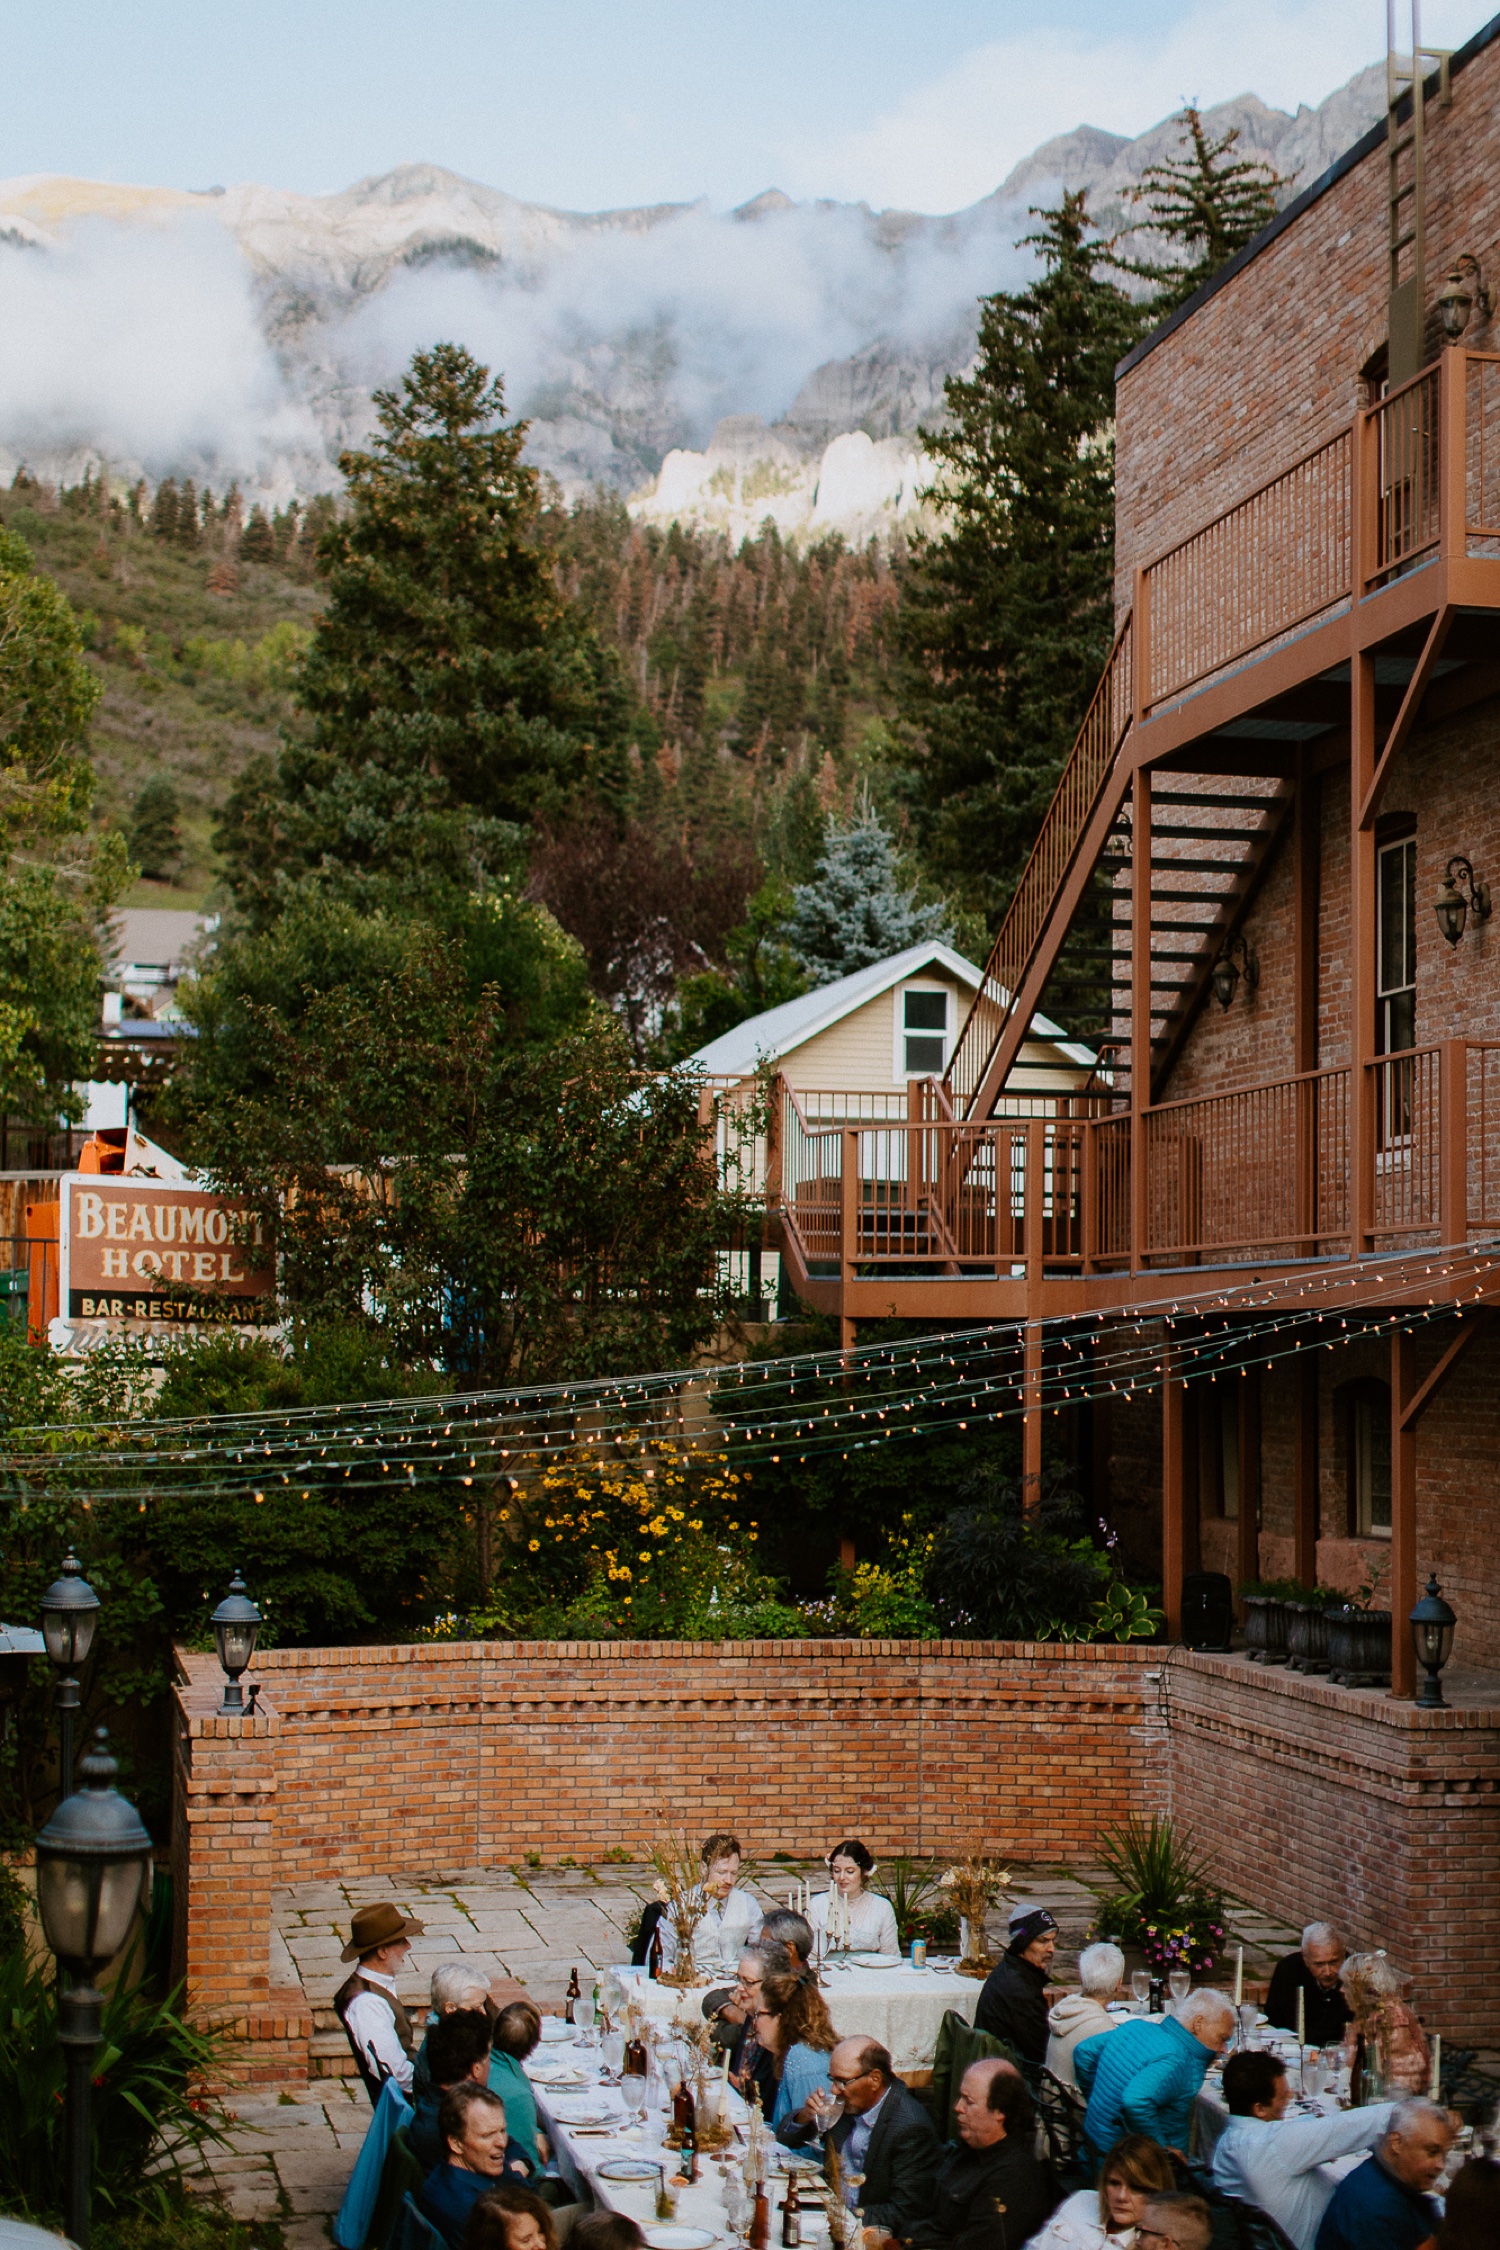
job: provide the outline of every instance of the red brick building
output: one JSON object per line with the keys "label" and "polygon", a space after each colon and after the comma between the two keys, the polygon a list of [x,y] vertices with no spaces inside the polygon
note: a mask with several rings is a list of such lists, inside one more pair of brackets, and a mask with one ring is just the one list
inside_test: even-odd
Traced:
{"label": "red brick building", "polygon": [[[1197,1565],[1353,1589],[1375,1567],[1390,1595],[1396,1691],[1413,1686],[1406,1613],[1433,1568],[1459,1611],[1459,1660],[1500,1669],[1500,1339],[1484,1306],[1500,1299],[1500,933],[1485,886],[1500,877],[1500,318],[1500,17],[1452,58],[1426,58],[1391,114],[1121,364],[1117,393],[1118,642],[944,1079],[915,1096],[900,1158],[785,1107],[780,1153],[784,1255],[802,1293],[846,1322],[888,1315],[1025,1321],[1029,1468],[1040,1466],[1043,1410],[1057,1399],[1052,1323],[1088,1321],[1101,1365],[1137,1314],[1157,1344],[1156,1383],[1090,1408],[1102,1499],[1160,1547],[1169,1611]],[[1000,1114],[1009,1076],[1086,892],[1113,892],[1115,1018],[1094,1091],[1029,1120]],[[1317,1348],[1242,1375],[1254,1328],[1318,1309]]]}

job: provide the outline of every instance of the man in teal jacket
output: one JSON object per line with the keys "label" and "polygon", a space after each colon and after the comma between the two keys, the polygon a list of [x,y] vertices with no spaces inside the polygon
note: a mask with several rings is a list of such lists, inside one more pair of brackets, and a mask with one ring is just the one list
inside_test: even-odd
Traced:
{"label": "man in teal jacket", "polygon": [[1080,2043],[1073,2052],[1078,2086],[1089,2096],[1083,2133],[1100,2159],[1123,2134],[1138,2132],[1187,2157],[1193,2106],[1211,2061],[1228,2045],[1236,2019],[1229,1998],[1212,1988],[1199,1988],[1188,1995],[1173,2015],[1135,2019]]}

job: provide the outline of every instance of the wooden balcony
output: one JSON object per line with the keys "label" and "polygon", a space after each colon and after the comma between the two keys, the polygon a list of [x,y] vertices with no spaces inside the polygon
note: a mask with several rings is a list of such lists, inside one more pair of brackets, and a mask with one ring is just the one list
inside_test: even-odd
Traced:
{"label": "wooden balcony", "polygon": [[[852,1318],[1019,1319],[1137,1307],[1172,1293],[1185,1303],[1250,1277],[1296,1298],[1310,1263],[1344,1266],[1367,1256],[1464,1247],[1500,1238],[1500,1041],[1450,1040],[1365,1064],[1317,1070],[1131,1113],[1109,1108],[1109,1096],[1034,1106],[1036,1113],[965,1123],[866,1113],[871,1097],[822,1095],[820,1117],[782,1081],[766,1200],[799,1293],[818,1308]],[[1372,1152],[1361,1179],[1359,1149]]]}

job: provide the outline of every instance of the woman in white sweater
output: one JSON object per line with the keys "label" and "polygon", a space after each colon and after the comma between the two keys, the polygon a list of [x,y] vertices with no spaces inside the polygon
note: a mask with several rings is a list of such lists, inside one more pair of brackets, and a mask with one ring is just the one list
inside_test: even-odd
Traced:
{"label": "woman in white sweater", "polygon": [[1049,2037],[1044,2066],[1065,2085],[1076,2086],[1072,2058],[1074,2049],[1082,2040],[1113,2030],[1121,2020],[1110,2015],[1105,2004],[1117,1994],[1124,1974],[1124,1955],[1118,1946],[1106,1941],[1084,1948],[1078,1959],[1080,1991],[1066,1993],[1053,2006],[1048,2015]]}
{"label": "woman in white sweater", "polygon": [[1153,2196],[1174,2190],[1177,2180],[1165,2150],[1145,2135],[1128,2135],[1116,2143],[1103,2164],[1097,2189],[1082,2190],[1069,2197],[1031,2240],[1026,2250],[1131,2250],[1145,2205]]}
{"label": "woman in white sweater", "polygon": [[848,1839],[836,1845],[826,1857],[833,1889],[811,1900],[808,1912],[822,1956],[834,1951],[864,1951],[894,1954],[901,1950],[894,1910],[889,1900],[868,1890],[867,1881],[877,1865],[867,1847],[859,1839]]}

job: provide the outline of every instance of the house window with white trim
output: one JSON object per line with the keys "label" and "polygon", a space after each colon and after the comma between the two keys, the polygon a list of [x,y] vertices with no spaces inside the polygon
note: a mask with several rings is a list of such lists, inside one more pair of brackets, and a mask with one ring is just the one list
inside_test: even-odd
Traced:
{"label": "house window with white trim", "polygon": [[947,1065],[951,1039],[952,994],[943,986],[906,986],[898,994],[898,1077],[940,1076]]}

